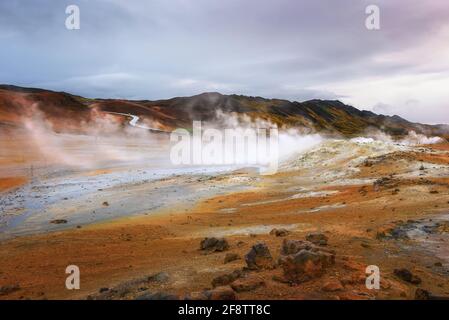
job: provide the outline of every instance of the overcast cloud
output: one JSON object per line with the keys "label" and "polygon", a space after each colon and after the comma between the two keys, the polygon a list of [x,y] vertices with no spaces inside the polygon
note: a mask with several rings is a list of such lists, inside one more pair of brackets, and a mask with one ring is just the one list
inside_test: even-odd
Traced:
{"label": "overcast cloud", "polygon": [[[0,82],[4,83],[66,91],[89,97],[103,97],[137,99],[156,99],[197,94],[205,91],[274,97],[300,101],[314,98],[339,99],[358,108],[389,114],[397,114],[411,120],[432,123],[449,122],[449,0],[370,0],[276,0],[70,0],[9,0],[0,2]],[[381,29],[376,32],[365,29],[365,7],[370,4],[379,5],[381,12]],[[67,30],[65,26],[65,7],[71,4],[79,5],[81,13],[81,30]]]}

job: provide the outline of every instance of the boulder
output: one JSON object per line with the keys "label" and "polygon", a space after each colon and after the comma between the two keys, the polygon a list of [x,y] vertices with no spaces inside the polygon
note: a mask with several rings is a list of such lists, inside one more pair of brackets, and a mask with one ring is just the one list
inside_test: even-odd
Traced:
{"label": "boulder", "polygon": [[304,249],[295,254],[283,257],[279,260],[284,272],[284,276],[288,281],[295,282],[304,282],[320,276],[324,273],[325,269],[335,263],[335,256],[329,253],[318,251],[316,252]]}
{"label": "boulder", "polygon": [[222,275],[217,277],[212,280],[212,285],[215,289],[215,287],[224,286],[228,285],[234,281],[242,277],[243,276],[243,272],[240,270],[236,270],[231,273]]}
{"label": "boulder", "polygon": [[432,296],[430,292],[426,290],[419,288],[417,288],[415,292],[415,300],[430,300]]}
{"label": "boulder", "polygon": [[274,265],[273,259],[269,250],[265,243],[260,242],[254,245],[250,251],[245,255],[245,260],[249,270],[267,269],[273,269]]}
{"label": "boulder", "polygon": [[306,236],[306,240],[316,245],[324,246],[327,245],[328,239],[328,237],[322,233],[311,233]]}
{"label": "boulder", "polygon": [[203,293],[207,300],[237,300],[237,297],[234,291],[231,287],[227,286],[221,286],[223,287],[218,287],[214,289],[205,291]]}
{"label": "boulder", "polygon": [[302,250],[309,250],[313,248],[314,246],[311,242],[300,240],[292,240],[284,239],[283,244],[282,242],[281,253],[283,255],[288,255],[295,254]]}
{"label": "boulder", "polygon": [[411,273],[408,269],[403,268],[401,269],[396,269],[394,270],[394,274],[400,279],[409,283],[415,284],[419,284],[421,283],[421,279],[417,276]]}
{"label": "boulder", "polygon": [[222,238],[209,237],[211,238],[206,238],[202,240],[200,246],[201,250],[209,251],[210,252],[214,252],[216,251],[221,252],[226,250],[230,247],[226,239]]}
{"label": "boulder", "polygon": [[315,252],[325,252],[331,254],[336,254],[334,250],[315,245],[312,243],[308,241],[298,240],[290,240],[284,239],[281,249],[281,255],[288,255],[295,254],[301,251],[302,250],[307,250]]}
{"label": "boulder", "polygon": [[275,228],[270,231],[270,235],[275,235],[277,237],[282,237],[286,236],[290,233],[287,229],[283,228],[278,229],[276,228]]}

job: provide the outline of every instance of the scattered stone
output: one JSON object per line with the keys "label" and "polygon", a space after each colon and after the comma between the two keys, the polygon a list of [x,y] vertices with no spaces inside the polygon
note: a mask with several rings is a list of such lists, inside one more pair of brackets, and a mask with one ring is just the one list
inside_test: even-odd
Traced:
{"label": "scattered stone", "polygon": [[315,252],[324,252],[335,255],[335,251],[321,246],[317,246],[312,243],[308,241],[298,240],[294,240],[284,239],[281,249],[281,255],[290,255],[295,254],[301,251],[302,250],[307,250]]}
{"label": "scattered stone", "polygon": [[214,288],[216,287],[229,285],[231,283],[240,278],[244,275],[243,271],[239,270],[235,270],[231,273],[222,275],[217,277],[212,280],[212,285]]}
{"label": "scattered stone", "polygon": [[51,220],[50,223],[55,224],[66,224],[68,221],[64,219],[54,219],[56,220]]}
{"label": "scattered stone", "polygon": [[421,279],[417,276],[412,274],[408,269],[403,268],[401,269],[396,269],[394,270],[394,274],[400,279],[407,282],[414,284],[419,284],[421,283]]}
{"label": "scattered stone", "polygon": [[311,242],[299,240],[294,240],[284,239],[283,244],[282,242],[281,253],[283,255],[288,255],[295,254],[304,249],[309,250],[314,246]]}
{"label": "scattered stone", "polygon": [[251,250],[245,255],[245,260],[249,269],[253,270],[262,269],[272,269],[274,266],[273,259],[269,250],[266,244],[260,242],[253,246]]}
{"label": "scattered stone", "polygon": [[436,232],[441,233],[449,233],[449,221],[443,221],[445,222],[440,222],[436,223],[435,228],[436,228]]}
{"label": "scattered stone", "polygon": [[168,273],[164,272],[161,272],[157,273],[148,277],[148,281],[150,282],[165,283],[169,281],[169,277]]}
{"label": "scattered stone", "polygon": [[275,235],[277,237],[282,237],[286,236],[290,233],[287,229],[283,228],[278,229],[276,228],[275,228],[270,231],[270,235]]}
{"label": "scattered stone", "polygon": [[389,189],[390,188],[395,188],[399,185],[398,180],[390,177],[384,177],[377,180],[373,183],[374,189],[377,193],[378,190],[379,192],[381,188]]}
{"label": "scattered stone", "polygon": [[225,264],[228,263],[241,259],[241,258],[238,254],[234,253],[227,253],[224,259],[224,262]]}
{"label": "scattered stone", "polygon": [[237,280],[231,284],[231,288],[235,291],[239,293],[242,292],[251,291],[255,290],[260,287],[265,286],[265,282],[263,280],[255,278],[243,278]]}
{"label": "scattered stone", "polygon": [[217,251],[220,252],[224,251],[228,249],[229,249],[229,245],[226,239],[222,238],[218,238],[213,237],[209,238],[206,238],[202,240],[200,245],[201,249],[206,251],[213,252]]}
{"label": "scattered stone", "polygon": [[431,293],[429,291],[419,288],[417,288],[415,292],[415,300],[430,300],[431,298]]}
{"label": "scattered stone", "polygon": [[306,236],[306,240],[316,245],[324,246],[327,245],[328,239],[328,237],[322,233],[311,233]]}
{"label": "scattered stone", "polygon": [[231,287],[227,286],[221,286],[223,287],[218,287],[214,289],[205,291],[203,293],[207,300],[237,300],[237,297],[235,293]]}
{"label": "scattered stone", "polygon": [[329,253],[318,251],[314,252],[310,250],[304,249],[294,255],[290,255],[280,258],[280,264],[283,269],[285,278],[292,282],[304,282],[322,275],[325,269],[335,263],[335,256]]}

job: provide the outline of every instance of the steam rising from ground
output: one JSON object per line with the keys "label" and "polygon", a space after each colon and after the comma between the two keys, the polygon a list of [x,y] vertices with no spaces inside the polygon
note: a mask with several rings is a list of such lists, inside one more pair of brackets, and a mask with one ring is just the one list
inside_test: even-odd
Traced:
{"label": "steam rising from ground", "polygon": [[422,134],[419,134],[414,131],[410,131],[406,136],[399,139],[395,139],[391,136],[379,130],[368,130],[364,136],[351,139],[352,142],[368,143],[376,141],[380,141],[386,143],[404,145],[413,146],[420,145],[441,143],[444,142],[444,139],[437,137],[428,137]]}
{"label": "steam rising from ground", "polygon": [[279,130],[278,142],[279,160],[282,161],[286,159],[293,154],[300,153],[317,145],[324,141],[324,139],[320,134],[310,133],[310,129],[306,128],[278,128],[278,126],[270,121],[259,118],[252,118],[246,114],[227,113],[226,114],[219,110],[216,114],[216,121],[212,124],[217,127],[245,129],[252,128],[266,129],[275,128]]}
{"label": "steam rising from ground", "polygon": [[98,168],[106,164],[143,162],[156,157],[162,146],[159,142],[160,138],[145,130],[140,130],[127,126],[123,126],[117,117],[107,114],[95,115],[92,122],[82,124],[80,130],[83,134],[56,133],[52,123],[44,119],[43,115],[36,107],[32,118],[25,119],[25,126],[28,138],[41,155],[41,159],[47,164],[57,164],[86,169]]}
{"label": "steam rising from ground", "polygon": [[[26,120],[25,125],[28,137],[33,145],[39,152],[46,164],[56,164],[85,169],[101,168],[106,165],[133,163],[149,165],[170,165],[169,157],[171,144],[167,135],[153,134],[149,131],[123,124],[123,117],[101,113],[95,113],[92,122],[82,124],[81,130],[84,134],[72,134],[56,133],[51,122],[47,121],[35,105],[32,118]],[[312,133],[306,128],[279,128],[278,143],[278,149],[279,163],[288,162],[313,149],[321,146],[325,147],[329,141],[343,141],[323,137],[319,134]],[[369,152],[380,149],[384,152],[391,152],[393,145],[409,146],[438,143],[444,141],[438,137],[429,137],[412,131],[406,136],[397,141],[382,131],[369,131],[362,137],[345,140],[353,145],[364,144],[374,146]],[[254,119],[245,114],[228,114],[218,111],[215,121],[204,124],[204,128],[235,128],[243,130],[250,128],[261,128],[265,129],[276,128],[276,125],[267,120],[258,118]],[[247,145],[247,153],[256,153],[256,145]],[[157,123],[149,121],[151,127],[157,127]],[[332,156],[326,160],[333,162]]]}

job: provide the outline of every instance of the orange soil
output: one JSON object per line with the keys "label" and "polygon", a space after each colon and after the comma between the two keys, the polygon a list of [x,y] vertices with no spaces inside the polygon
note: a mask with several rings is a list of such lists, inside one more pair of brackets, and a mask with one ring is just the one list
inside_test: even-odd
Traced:
{"label": "orange soil", "polygon": [[[325,232],[329,238],[329,248],[336,250],[337,264],[322,277],[297,286],[291,286],[272,280],[273,276],[282,274],[280,269],[260,272],[253,275],[264,279],[266,286],[253,291],[238,294],[239,299],[366,299],[372,297],[394,299],[413,298],[415,286],[398,280],[391,272],[396,268],[408,268],[423,279],[422,287],[440,295],[449,294],[449,283],[446,276],[432,272],[427,266],[439,260],[418,252],[406,252],[392,242],[378,240],[375,233],[391,225],[393,221],[421,218],[448,208],[449,194],[448,179],[439,179],[438,184],[429,186],[417,184],[419,179],[410,179],[400,184],[400,193],[393,195],[387,188],[375,192],[371,184],[366,186],[367,193],[359,192],[362,186],[345,186],[329,188],[341,192],[325,197],[286,200],[291,194],[283,191],[289,186],[297,185],[301,173],[296,172],[268,177],[264,182],[267,186],[259,191],[239,192],[215,197],[204,201],[186,213],[181,210],[141,217],[126,218],[76,229],[40,235],[22,237],[0,243],[0,286],[20,284],[19,290],[0,298],[7,299],[29,298],[33,299],[54,298],[71,299],[84,298],[104,287],[111,287],[125,281],[162,271],[170,273],[170,283],[162,285],[154,285],[149,289],[165,291],[181,295],[211,287],[211,280],[217,276],[245,266],[243,259],[227,264],[222,263],[226,252],[236,253],[243,257],[256,242],[261,241],[267,243],[275,259],[279,256],[280,247],[283,239],[266,234],[250,235],[226,235],[230,245],[230,251],[204,255],[199,249],[200,240],[213,231],[231,230],[257,225],[294,224],[300,225],[286,238],[303,239],[308,232],[315,231]],[[374,264],[380,267],[383,287],[378,292],[365,289],[364,267]],[[72,264],[79,266],[81,273],[81,290],[65,290],[65,268]],[[323,286],[332,279],[346,280],[344,289],[338,292],[323,292]],[[332,204],[345,204],[347,207],[318,212],[304,212],[313,208]],[[282,198],[282,201],[260,204],[256,202]],[[230,208],[236,211],[223,213],[222,209]],[[437,190],[439,194],[431,194],[429,190]],[[381,170],[393,171],[392,167]]]}
{"label": "orange soil", "polygon": [[13,177],[1,178],[0,176],[0,192],[1,192],[13,189],[22,185],[26,183],[29,180],[25,177]]}

